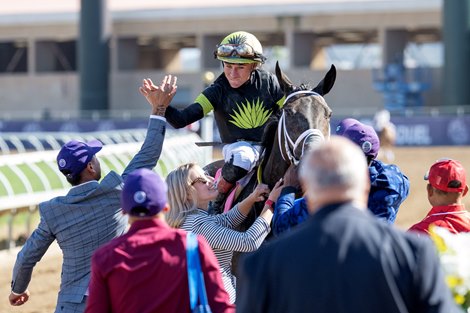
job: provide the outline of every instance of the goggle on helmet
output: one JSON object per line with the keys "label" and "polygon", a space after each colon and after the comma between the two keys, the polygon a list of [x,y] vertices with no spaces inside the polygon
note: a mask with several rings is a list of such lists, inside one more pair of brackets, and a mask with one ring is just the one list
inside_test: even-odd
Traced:
{"label": "goggle on helmet", "polygon": [[263,63],[266,59],[262,53],[262,47],[260,42],[253,34],[242,31],[237,31],[226,36],[216,48],[214,52],[214,57],[222,61],[229,63],[236,63],[240,64],[253,63]]}

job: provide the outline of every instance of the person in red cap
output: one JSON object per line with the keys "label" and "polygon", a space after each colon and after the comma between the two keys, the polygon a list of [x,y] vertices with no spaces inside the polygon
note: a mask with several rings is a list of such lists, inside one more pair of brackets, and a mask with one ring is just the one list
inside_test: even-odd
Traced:
{"label": "person in red cap", "polygon": [[428,201],[432,206],[432,208],[423,220],[410,227],[409,231],[411,231],[429,234],[429,227],[433,225],[445,228],[453,233],[466,232],[470,232],[470,214],[466,209],[463,203],[463,197],[468,193],[468,187],[466,183],[466,173],[464,168],[461,163],[455,160],[446,159],[438,161],[432,165],[429,171],[424,178],[429,181],[427,188]]}

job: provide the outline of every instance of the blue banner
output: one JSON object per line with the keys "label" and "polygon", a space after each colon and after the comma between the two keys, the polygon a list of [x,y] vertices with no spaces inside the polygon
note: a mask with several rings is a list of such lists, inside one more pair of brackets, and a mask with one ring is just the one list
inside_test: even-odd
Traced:
{"label": "blue banner", "polygon": [[[441,116],[431,117],[418,116],[414,117],[392,117],[391,121],[395,124],[397,135],[396,145],[400,146],[432,146],[455,145],[470,145],[470,116]],[[97,121],[87,120],[77,120],[59,121],[55,120],[43,121],[24,121],[16,120],[0,121],[0,133],[7,132],[90,132],[126,129],[146,128],[148,121],[146,117],[142,119],[124,120],[101,120]],[[332,119],[331,124],[333,131],[339,121],[338,119]],[[364,123],[371,124],[371,118],[359,118]]]}
{"label": "blue banner", "polygon": [[[470,116],[439,116],[433,117],[417,116],[415,117],[392,117],[391,120],[396,127],[397,136],[396,141],[396,146],[437,146],[460,145],[470,145]],[[360,121],[370,125],[373,121],[369,118],[359,118]],[[331,122],[333,129],[339,122],[339,120],[335,120]]]}

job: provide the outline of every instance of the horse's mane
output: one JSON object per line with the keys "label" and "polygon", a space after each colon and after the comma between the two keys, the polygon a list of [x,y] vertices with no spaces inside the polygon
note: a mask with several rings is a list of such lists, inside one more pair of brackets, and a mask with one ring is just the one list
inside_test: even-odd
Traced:
{"label": "horse's mane", "polygon": [[302,83],[301,85],[293,90],[293,92],[297,91],[306,90],[311,90],[311,88],[309,84],[307,83]]}
{"label": "horse's mane", "polygon": [[267,122],[266,126],[265,126],[262,138],[261,145],[263,149],[264,153],[263,154],[263,161],[261,165],[263,168],[265,162],[270,154],[272,150],[275,136],[277,129],[277,128],[279,121],[279,113],[282,111],[280,110],[275,114],[271,115],[271,116]]}

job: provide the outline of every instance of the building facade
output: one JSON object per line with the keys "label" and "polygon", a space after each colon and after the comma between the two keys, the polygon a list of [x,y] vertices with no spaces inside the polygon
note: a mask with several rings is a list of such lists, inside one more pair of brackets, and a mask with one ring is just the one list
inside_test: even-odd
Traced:
{"label": "building facade", "polygon": [[[178,75],[179,88],[174,104],[182,106],[191,103],[213,75],[217,76],[221,71],[220,63],[212,56],[215,47],[227,33],[238,30],[247,30],[259,38],[269,58],[266,69],[273,70],[275,61],[280,60],[281,66],[294,83],[317,82],[331,63],[338,61],[331,58],[335,48],[356,47],[345,51],[357,54],[352,60],[362,58],[362,67],[355,62],[344,64],[339,58],[337,82],[333,90],[326,99],[337,115],[371,114],[384,106],[384,98],[374,85],[374,81],[384,82],[382,69],[387,64],[404,61],[407,49],[441,41],[442,0],[260,0],[256,1],[240,0],[226,4],[212,1],[170,0],[108,0],[106,27],[110,50],[110,115],[115,117],[132,115],[137,111],[146,109],[145,101],[137,91],[142,79],[148,77],[158,81],[167,73]],[[77,116],[80,110],[77,50],[79,31],[80,15],[80,1],[42,0],[3,1],[0,9],[0,118],[67,118]],[[426,64],[426,78],[432,85],[424,94],[424,105],[430,107],[439,106],[441,101],[442,69],[439,65]],[[378,50],[369,62],[364,51],[374,47]],[[100,116],[104,112],[92,112],[90,116]]]}

